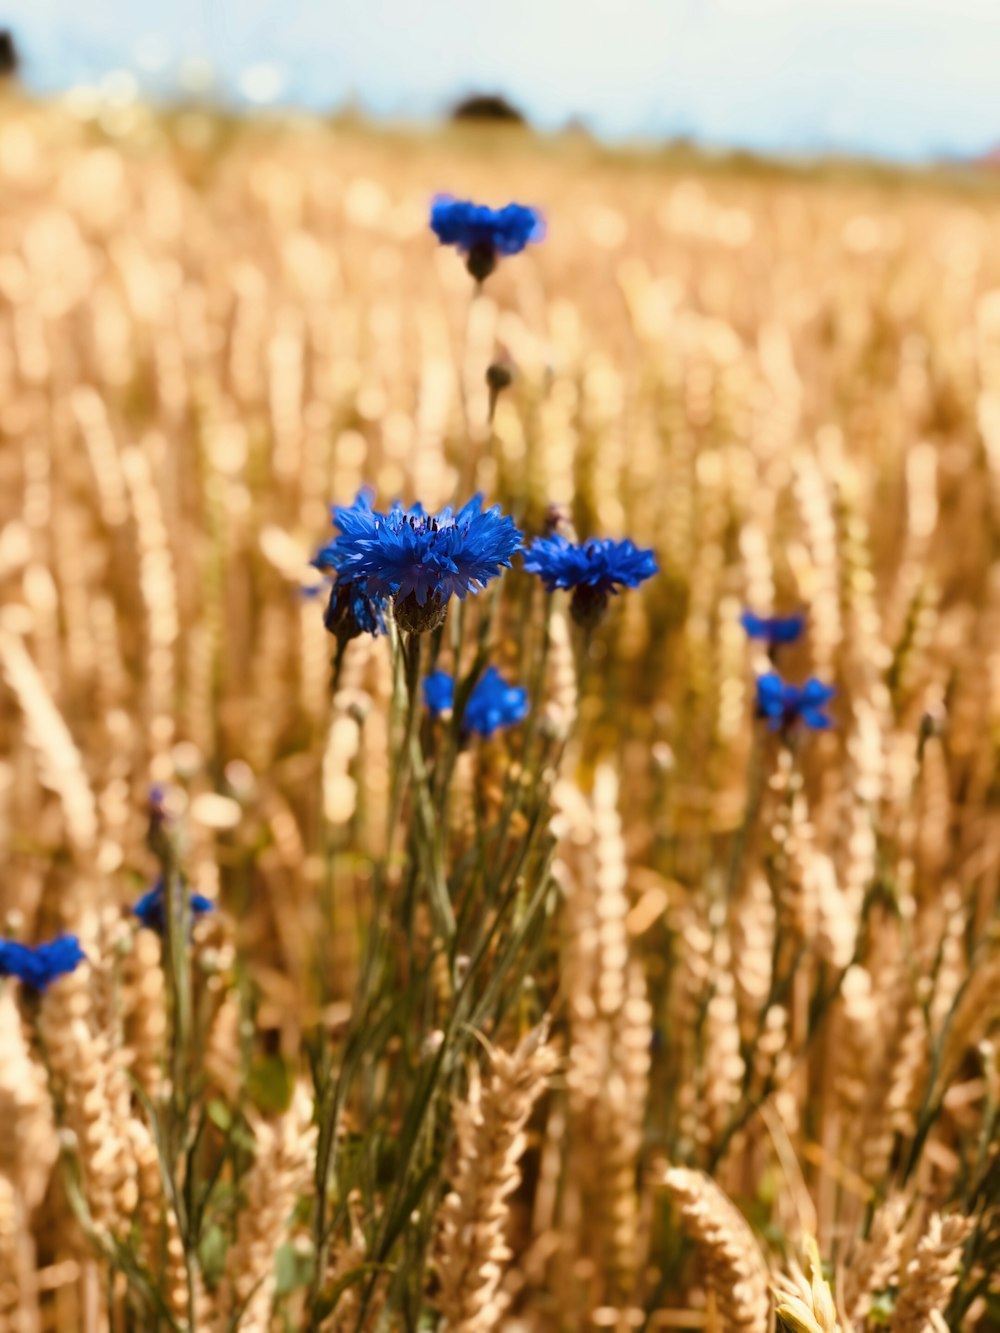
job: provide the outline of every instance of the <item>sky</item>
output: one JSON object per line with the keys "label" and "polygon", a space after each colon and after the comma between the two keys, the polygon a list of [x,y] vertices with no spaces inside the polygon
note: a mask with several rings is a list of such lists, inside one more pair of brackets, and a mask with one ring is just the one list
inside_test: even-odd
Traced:
{"label": "sky", "polygon": [[856,152],[900,160],[977,155],[1000,144],[1000,0],[165,0],[0,0],[0,23],[12,27],[23,53],[27,83],[47,92],[109,78],[111,88],[130,87],[119,71],[130,71],[145,89],[164,94],[183,85],[205,87],[229,102],[302,106],[325,111],[352,102],[381,117],[427,120],[441,114],[457,96],[470,91],[503,91],[542,128],[556,128],[575,118],[610,140],[654,140],[684,136],[708,145],[784,153]]}

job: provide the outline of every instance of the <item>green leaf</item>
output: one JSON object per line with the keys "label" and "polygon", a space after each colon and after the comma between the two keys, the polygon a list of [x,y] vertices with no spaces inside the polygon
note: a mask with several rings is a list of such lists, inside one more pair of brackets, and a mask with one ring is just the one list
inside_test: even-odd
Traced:
{"label": "green leaf", "polygon": [[315,1257],[311,1248],[304,1250],[298,1245],[287,1242],[277,1249],[275,1257],[276,1296],[284,1296],[294,1290],[308,1287],[312,1281],[315,1269]]}
{"label": "green leaf", "polygon": [[207,1109],[208,1118],[223,1134],[228,1132],[232,1123],[232,1116],[229,1108],[221,1099],[213,1098],[209,1103]]}
{"label": "green leaf", "polygon": [[249,1100],[261,1113],[273,1115],[285,1112],[290,1106],[294,1089],[294,1072],[289,1063],[278,1054],[257,1057],[251,1065],[248,1075],[246,1090]]}
{"label": "green leaf", "polygon": [[224,1268],[228,1245],[225,1233],[220,1226],[213,1224],[205,1228],[199,1248],[199,1265],[209,1287],[214,1287],[221,1278]]}
{"label": "green leaf", "polygon": [[896,1301],[896,1289],[888,1288],[874,1295],[869,1314],[869,1319],[874,1323],[880,1325],[888,1325],[891,1321]]}

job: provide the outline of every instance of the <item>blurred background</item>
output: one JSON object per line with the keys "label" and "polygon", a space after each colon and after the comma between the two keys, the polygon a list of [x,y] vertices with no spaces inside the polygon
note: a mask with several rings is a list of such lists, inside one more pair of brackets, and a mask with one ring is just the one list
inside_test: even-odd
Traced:
{"label": "blurred background", "polygon": [[[95,965],[82,1009],[52,1022],[65,1070],[81,1069],[73,1128],[93,1208],[131,1220],[135,1200],[107,1180],[144,1180],[139,1241],[188,1328],[234,1327],[231,1274],[266,1268],[239,1258],[243,1222],[274,1210],[236,1207],[245,1143],[225,1132],[237,1160],[187,1259],[205,1279],[207,1318],[177,1274],[177,1219],[163,1195],[146,1102],[131,1097],[120,1055],[143,1087],[160,1088],[169,1004],[156,936],[136,944],[131,912],[157,875],[148,841],[150,784],[167,783],[185,807],[190,887],[216,905],[194,940],[211,1131],[289,1098],[317,1026],[344,1049],[397,784],[393,672],[384,637],[353,640],[331,698],[331,646],[309,561],[362,484],[434,509],[481,491],[535,536],[555,506],[578,531],[655,547],[660,575],[616,599],[601,630],[574,645],[572,622],[515,568],[484,642],[504,679],[539,689],[540,723],[461,752],[440,834],[464,932],[453,973],[401,858],[388,858],[406,909],[387,936],[381,1016],[346,1111],[338,1193],[366,1236],[344,1252],[398,1263],[411,1328],[425,1294],[421,1257],[450,1169],[440,1155],[421,1177],[420,1227],[405,1170],[423,1166],[400,1108],[423,1105],[453,1024],[459,958],[515,958],[519,976],[481,1028],[504,1051],[551,1001],[566,1064],[533,1137],[525,1184],[512,1204],[509,1333],[774,1327],[765,1262],[789,1265],[804,1227],[853,1301],[848,1333],[1000,1327],[1000,233],[999,0],[0,0],[0,323],[0,849],[0,934],[31,942],[77,931]],[[83,1243],[54,1164],[67,1147],[9,988],[0,998],[0,1333],[139,1328]],[[755,728],[755,679],[772,661],[741,629],[742,610],[807,613],[808,631],[780,661],[786,679],[834,684],[833,728],[791,750]],[[541,209],[549,234],[475,288],[463,261],[428,230],[428,201],[440,190],[498,205],[514,199]],[[282,1207],[258,1254],[283,1254],[278,1328],[302,1327],[311,1241],[298,1232],[280,1249]],[[552,908],[546,937],[510,955],[493,925],[536,875]],[[656,1186],[668,1161],[680,1220],[709,1217],[694,1264]],[[553,819],[519,804],[526,779],[555,785]],[[462,103],[480,118],[524,120],[544,133],[446,122]],[[428,1141],[437,1155],[452,1088],[440,1083]],[[468,599],[466,647],[477,641],[486,598]],[[510,381],[492,404],[490,369]],[[551,849],[562,892],[547,892]]]}
{"label": "blurred background", "polygon": [[127,0],[13,0],[0,14],[17,41],[23,76],[30,88],[48,91],[101,87],[109,98],[127,101],[141,92],[168,98],[213,97],[230,104],[301,106],[324,112],[350,106],[390,119],[435,119],[468,93],[501,93],[539,127],[558,128],[572,121],[612,140],[689,139],[700,144],[786,154],[849,153],[909,161],[980,157],[1000,143],[1000,101],[995,77],[1000,46],[1000,7],[995,0],[615,0],[490,0],[472,5],[449,0],[342,0],[334,6],[310,0]]}

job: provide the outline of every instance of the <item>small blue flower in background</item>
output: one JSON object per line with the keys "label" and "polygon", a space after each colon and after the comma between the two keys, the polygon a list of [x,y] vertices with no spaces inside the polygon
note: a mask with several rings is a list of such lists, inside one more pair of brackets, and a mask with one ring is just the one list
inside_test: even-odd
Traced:
{"label": "small blue flower in background", "polygon": [[443,671],[436,671],[424,678],[423,689],[425,703],[432,716],[436,717],[452,709],[454,700],[454,681],[451,675]]}
{"label": "small blue flower in background", "polygon": [[605,610],[609,596],[624,587],[635,588],[658,572],[658,565],[653,551],[638,548],[628,539],[621,541],[592,538],[580,544],[571,542],[563,534],[557,533],[536,539],[526,553],[523,566],[527,571],[538,574],[549,592],[559,589],[572,589],[571,613],[578,623],[587,626],[595,624]]}
{"label": "small blue flower in background", "polygon": [[826,730],[833,724],[823,709],[836,694],[836,690],[811,677],[801,688],[785,682],[777,673],[770,672],[758,677],[756,684],[756,703],[758,716],[766,718],[770,729],[788,731],[798,722],[813,730]]}
{"label": "small blue flower in background", "polygon": [[805,617],[801,613],[788,616],[759,616],[746,609],[741,616],[741,623],[749,638],[765,640],[772,655],[778,646],[794,643],[801,637],[805,626]]}
{"label": "small blue flower in background", "polygon": [[463,728],[489,738],[496,730],[518,724],[526,717],[528,710],[528,696],[525,688],[508,684],[501,676],[495,667],[490,666],[484,673],[472,691],[463,718]]}
{"label": "small blue flower in background", "polygon": [[[474,733],[489,738],[499,729],[513,726],[524,720],[528,711],[528,697],[526,688],[509,685],[492,665],[484,673],[471,692],[462,721],[463,733]],[[454,697],[454,682],[451,676],[442,671],[437,671],[425,678],[423,685],[425,702],[432,715],[437,716],[453,707]]]}
{"label": "small blue flower in background", "polygon": [[424,633],[442,623],[449,598],[476,592],[511,563],[511,557],[521,546],[521,535],[510,518],[501,514],[499,505],[483,511],[481,495],[474,496],[457,514],[449,507],[429,516],[420,504],[407,508],[396,502],[387,513],[373,510],[370,491],[362,491],[351,506],[334,506],[332,515],[339,534],[318,552],[313,564],[322,569],[333,569],[375,607],[392,597],[397,623],[405,630]]}
{"label": "small blue flower in background", "polygon": [[[132,910],[143,926],[160,934],[164,933],[165,925],[164,909],[165,905],[165,885],[162,878],[137,901]],[[189,905],[192,916],[196,918],[214,910],[213,902],[200,894],[194,893],[189,896]]]}
{"label": "small blue flower in background", "polygon": [[87,960],[76,935],[62,935],[49,942],[33,947],[9,940],[0,940],[0,977],[16,977],[26,986],[37,991],[45,991],[52,982],[59,977],[73,972],[80,963]]}
{"label": "small blue flower in background", "polygon": [[526,570],[539,574],[548,591],[586,586],[607,593],[617,592],[619,586],[634,588],[657,572],[658,568],[653,551],[639,549],[628,539],[618,542],[608,539],[591,538],[580,544],[574,544],[560,533],[535,539],[525,556],[524,565]]}
{"label": "small blue flower in background", "polygon": [[442,244],[452,245],[465,256],[468,271],[480,283],[495,269],[498,255],[514,255],[523,251],[528,243],[543,240],[545,233],[544,220],[535,209],[514,202],[496,210],[467,201],[459,201],[448,195],[439,195],[432,201],[430,225]]}

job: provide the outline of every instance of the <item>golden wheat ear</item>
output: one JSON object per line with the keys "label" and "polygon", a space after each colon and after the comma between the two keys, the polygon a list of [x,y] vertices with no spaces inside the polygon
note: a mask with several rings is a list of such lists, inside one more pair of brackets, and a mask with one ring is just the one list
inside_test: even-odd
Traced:
{"label": "golden wheat ear", "polygon": [[678,1208],[683,1228],[694,1243],[708,1284],[716,1300],[723,1327],[748,1333],[769,1333],[771,1318],[768,1272],[756,1241],[744,1217],[712,1179],[700,1172],[675,1166],[667,1170],[663,1182]]}
{"label": "golden wheat ear", "polygon": [[435,1265],[440,1286],[438,1304],[447,1333],[485,1333],[499,1327],[506,1304],[500,1285],[512,1256],[506,1238],[510,1196],[521,1183],[520,1161],[525,1145],[524,1130],[533,1108],[558,1064],[558,1056],[547,1040],[548,1025],[544,1024],[530,1031],[510,1054],[497,1048],[489,1051],[485,1078],[474,1065],[466,1098],[454,1107],[456,1130],[455,1161],[450,1190],[441,1207],[435,1253]]}

